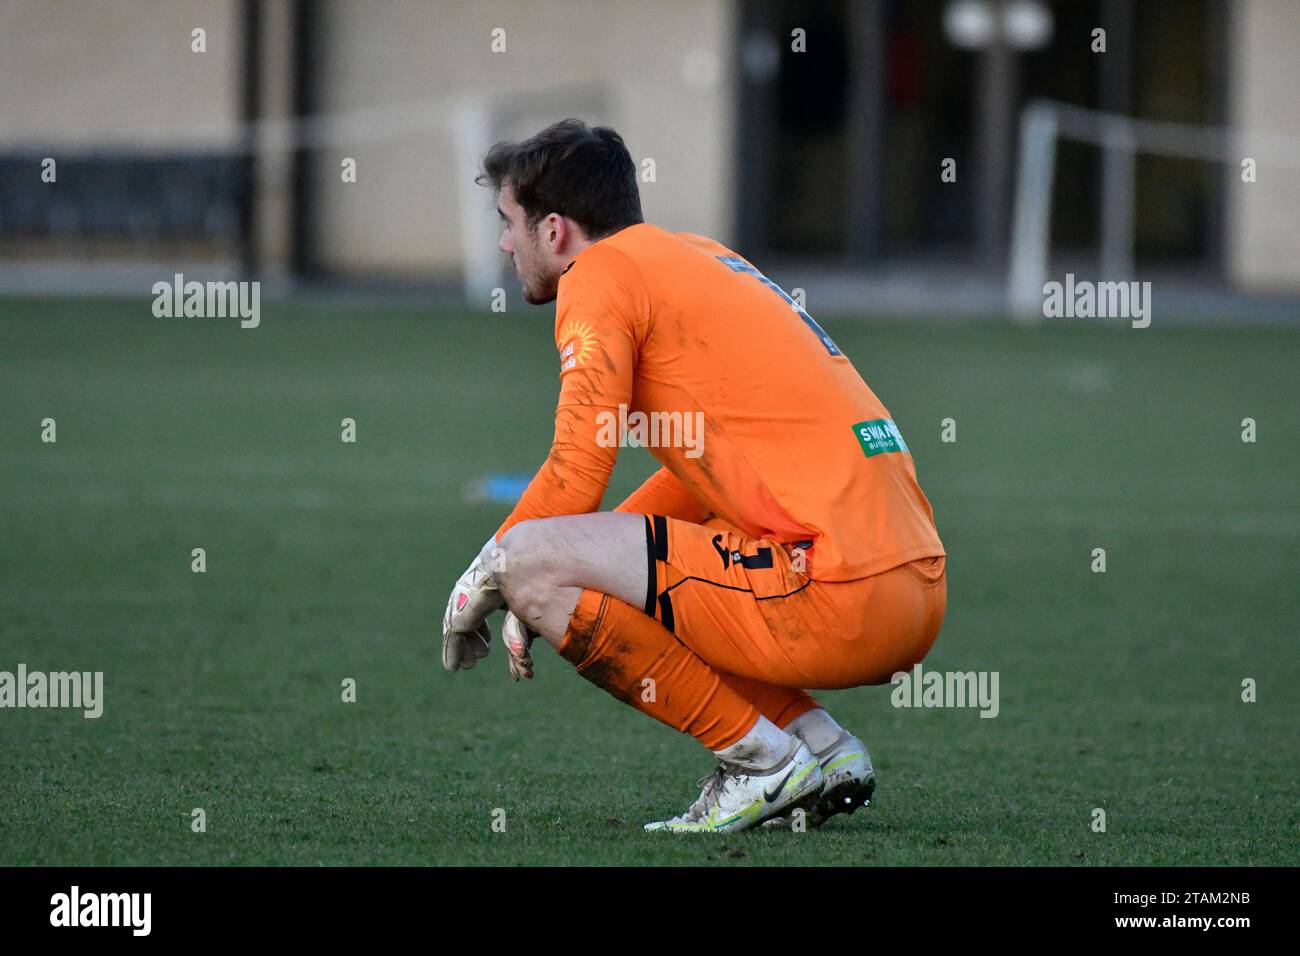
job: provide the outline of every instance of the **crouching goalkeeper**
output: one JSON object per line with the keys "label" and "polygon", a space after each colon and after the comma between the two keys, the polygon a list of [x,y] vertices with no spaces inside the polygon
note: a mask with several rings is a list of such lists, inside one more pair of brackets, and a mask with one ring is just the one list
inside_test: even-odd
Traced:
{"label": "crouching goalkeeper", "polygon": [[[737,831],[762,824],[783,825],[802,809],[813,826],[869,803],[876,781],[868,750],[805,691],[879,684],[924,658],[938,634],[946,606],[945,553],[906,444],[890,413],[823,329],[779,287],[736,253],[705,237],[668,231],[643,221],[634,163],[617,133],[568,119],[521,143],[498,143],[486,156],[480,182],[495,189],[503,228],[500,249],[511,256],[530,304],[557,301],[555,331],[560,389],[551,451],[519,502],[453,589],[443,624],[443,663],[448,670],[469,669],[490,650],[489,614],[508,607],[503,627],[512,677],[532,677],[529,643],[539,635],[589,680],[628,705],[700,741],[719,761],[684,814],[646,825],[650,830]],[[662,440],[650,450],[663,466],[613,512],[597,513],[618,450],[607,425],[637,411],[667,421],[703,421],[704,431],[691,442]]]}

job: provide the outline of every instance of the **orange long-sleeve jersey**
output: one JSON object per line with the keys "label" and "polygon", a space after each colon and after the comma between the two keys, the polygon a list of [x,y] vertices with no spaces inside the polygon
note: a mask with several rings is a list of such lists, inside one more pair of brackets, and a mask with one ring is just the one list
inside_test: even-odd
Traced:
{"label": "orange long-sleeve jersey", "polygon": [[930,507],[917,482],[912,457],[890,414],[826,333],[778,287],[732,251],[712,240],[643,223],[621,230],[581,251],[559,279],[555,333],[561,380],[552,450],[497,536],[522,520],[597,511],[621,444],[643,444],[664,466],[619,510],[641,510],[701,521],[714,514],[750,536],[789,545],[808,541],[808,573],[818,581],[853,580],[917,559],[944,554]]}

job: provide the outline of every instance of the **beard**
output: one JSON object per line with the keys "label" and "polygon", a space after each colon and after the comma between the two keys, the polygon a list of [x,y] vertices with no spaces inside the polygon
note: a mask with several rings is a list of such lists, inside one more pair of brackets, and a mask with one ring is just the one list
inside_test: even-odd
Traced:
{"label": "beard", "polygon": [[523,281],[522,293],[524,300],[530,304],[536,305],[545,304],[555,300],[558,293],[558,276],[543,276]]}
{"label": "beard", "polygon": [[[548,274],[543,266],[539,266],[536,271],[526,275],[516,262],[521,282],[523,298],[527,303],[536,305],[549,303],[557,298],[559,273]],[[525,257],[533,263],[543,262],[541,250],[534,241],[531,245],[531,254]]]}

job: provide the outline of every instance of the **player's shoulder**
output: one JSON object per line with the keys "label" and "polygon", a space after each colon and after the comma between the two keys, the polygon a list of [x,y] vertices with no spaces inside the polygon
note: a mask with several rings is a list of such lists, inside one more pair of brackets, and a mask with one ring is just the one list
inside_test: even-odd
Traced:
{"label": "player's shoulder", "polygon": [[652,297],[642,269],[647,257],[640,252],[632,232],[643,230],[649,224],[639,224],[624,229],[587,246],[568,265],[559,278],[557,293],[557,330],[575,312],[589,315],[589,321],[604,323],[620,319],[634,328],[641,326],[649,312],[649,305]]}
{"label": "player's shoulder", "polygon": [[637,277],[639,253],[643,246],[637,233],[647,228],[652,229],[657,227],[642,223],[625,228],[586,247],[568,265],[561,275],[559,288],[596,285],[612,282],[625,283]]}
{"label": "player's shoulder", "polygon": [[684,231],[670,231],[651,223],[643,222],[623,229],[589,246],[571,263],[571,271],[584,268],[588,271],[637,267],[652,261],[656,262],[667,256],[695,253],[726,256],[736,254],[720,243],[708,237]]}
{"label": "player's shoulder", "polygon": [[675,287],[699,276],[699,265],[705,261],[736,256],[730,249],[709,237],[687,232],[672,232],[651,223],[643,222],[623,229],[590,245],[575,257],[561,276],[558,290],[562,299],[598,294],[626,293],[643,302],[663,293],[662,278],[670,275]]}

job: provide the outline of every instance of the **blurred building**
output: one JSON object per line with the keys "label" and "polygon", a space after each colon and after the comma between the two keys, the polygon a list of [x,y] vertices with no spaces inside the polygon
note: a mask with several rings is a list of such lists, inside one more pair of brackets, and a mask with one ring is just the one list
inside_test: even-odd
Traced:
{"label": "blurred building", "polygon": [[[754,258],[769,254],[857,270],[885,263],[940,263],[998,275],[1007,267],[1021,110],[1038,97],[1139,118],[1300,136],[1300,4],[1290,0],[824,0],[820,2],[568,0],[390,0],[378,4],[345,0],[3,0],[0,14],[0,252],[9,267],[42,262],[193,259],[236,263],[266,275],[453,280],[491,267],[497,229],[487,192],[471,185],[475,162],[492,139],[523,136],[570,114],[618,127],[641,166],[646,217],[672,228],[712,234]],[[1260,155],[1255,183],[1243,182],[1238,158],[1229,151],[1218,161],[1139,152],[1134,172],[1132,244],[1137,264],[1217,276],[1244,290],[1300,290],[1300,190],[1295,173]],[[1103,158],[1095,146],[1062,141],[1056,156],[1051,235],[1054,250],[1091,256],[1101,240]],[[56,162],[56,181],[41,181],[46,159]],[[945,159],[954,160],[955,181],[940,176]],[[1097,29],[1105,30],[1105,53],[1095,50]]]}

